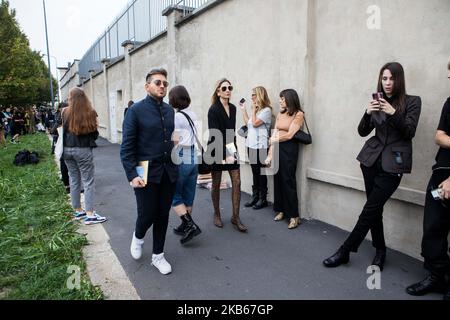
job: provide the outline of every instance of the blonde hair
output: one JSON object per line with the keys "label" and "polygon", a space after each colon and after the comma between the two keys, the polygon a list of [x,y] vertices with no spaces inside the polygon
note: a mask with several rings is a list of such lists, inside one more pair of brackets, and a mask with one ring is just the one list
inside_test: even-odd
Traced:
{"label": "blonde hair", "polygon": [[222,78],[222,79],[216,82],[216,84],[214,92],[211,100],[213,106],[216,102],[217,102],[219,98],[217,94],[219,89],[223,83],[227,82],[231,85],[232,85],[230,81],[228,79],[224,78]]}
{"label": "blonde hair", "polygon": [[69,107],[63,112],[64,120],[67,124],[68,131],[76,135],[86,135],[93,132],[97,131],[97,113],[93,108],[91,103],[87,96],[83,90],[79,88],[74,88],[70,90],[68,99]]}
{"label": "blonde hair", "polygon": [[267,91],[264,87],[260,86],[258,86],[252,90],[256,95],[256,103],[258,111],[259,112],[265,109],[265,108],[269,108],[272,109],[272,104],[268,95]]}

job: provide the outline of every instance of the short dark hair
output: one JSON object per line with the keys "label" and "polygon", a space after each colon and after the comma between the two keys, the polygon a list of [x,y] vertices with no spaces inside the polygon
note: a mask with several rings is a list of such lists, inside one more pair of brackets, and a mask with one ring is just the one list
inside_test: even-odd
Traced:
{"label": "short dark hair", "polygon": [[189,107],[191,103],[191,99],[187,90],[184,86],[175,86],[169,93],[169,104],[173,107],[179,110],[183,110]]}
{"label": "short dark hair", "polygon": [[156,68],[158,69],[153,69],[147,74],[146,78],[146,82],[149,82],[154,75],[162,75],[166,77],[167,79],[168,73],[164,68]]}
{"label": "short dark hair", "polygon": [[134,101],[130,100],[128,103],[128,107],[132,107],[130,106],[134,105]]}

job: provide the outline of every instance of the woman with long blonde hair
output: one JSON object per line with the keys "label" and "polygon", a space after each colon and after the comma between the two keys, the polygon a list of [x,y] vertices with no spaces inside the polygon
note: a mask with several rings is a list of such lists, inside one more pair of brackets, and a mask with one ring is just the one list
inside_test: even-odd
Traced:
{"label": "woman with long blonde hair", "polygon": [[[72,205],[74,212],[74,219],[79,220],[84,219],[84,224],[89,225],[96,224],[105,222],[107,219],[97,214],[94,210],[94,172],[93,149],[96,145],[95,141],[99,135],[97,121],[97,114],[88,98],[83,90],[79,88],[74,88],[69,93],[68,106],[64,111],[62,115],[62,124],[64,128],[64,149],[63,158],[68,168],[70,180],[70,190]],[[80,198],[82,185],[84,187],[85,201],[85,210],[82,209]]]}
{"label": "woman with long blonde hair", "polygon": [[268,188],[267,176],[262,173],[262,169],[265,165],[264,162],[268,155],[269,143],[272,120],[272,104],[269,98],[267,91],[264,87],[260,86],[252,89],[252,110],[250,118],[244,103],[239,103],[243,114],[244,121],[248,128],[247,134],[246,145],[253,175],[252,197],[250,201],[245,204],[245,207],[253,207],[256,211],[268,206],[267,198]]}

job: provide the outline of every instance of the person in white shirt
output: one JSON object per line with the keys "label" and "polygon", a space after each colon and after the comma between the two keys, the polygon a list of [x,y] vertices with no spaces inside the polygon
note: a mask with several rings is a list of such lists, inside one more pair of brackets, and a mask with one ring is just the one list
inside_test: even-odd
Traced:
{"label": "person in white shirt", "polygon": [[250,201],[245,204],[245,207],[253,207],[256,211],[268,206],[267,198],[268,188],[268,183],[267,176],[262,173],[262,169],[265,165],[264,162],[267,157],[268,153],[272,119],[272,105],[266,89],[260,86],[252,89],[252,108],[251,115],[248,114],[245,103],[241,103],[240,106],[243,113],[244,121],[247,125],[248,129],[248,133],[246,141],[246,145],[252,170],[253,176],[252,197]]}
{"label": "person in white shirt", "polygon": [[192,219],[192,214],[196,191],[198,175],[198,167],[196,159],[196,144],[197,126],[196,128],[197,117],[194,111],[190,108],[191,100],[188,92],[186,88],[182,86],[177,86],[172,89],[169,94],[169,104],[176,110],[175,119],[175,129],[174,136],[176,156],[178,157],[177,161],[179,165],[179,176],[172,205],[173,209],[183,222],[179,227],[174,229],[175,234],[183,236],[180,241],[182,245],[190,241],[195,237],[201,234],[201,230]]}

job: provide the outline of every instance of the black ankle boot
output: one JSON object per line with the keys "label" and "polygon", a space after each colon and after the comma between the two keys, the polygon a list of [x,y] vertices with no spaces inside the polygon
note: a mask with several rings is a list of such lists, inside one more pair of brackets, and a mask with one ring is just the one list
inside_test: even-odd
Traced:
{"label": "black ankle boot", "polygon": [[182,239],[180,240],[181,244],[185,244],[190,241],[196,236],[200,235],[202,231],[200,229],[195,223],[189,213],[187,213],[187,214],[181,217],[186,224],[184,231],[184,234]]}
{"label": "black ankle boot", "polygon": [[372,262],[372,265],[377,266],[379,267],[380,271],[383,271],[386,258],[386,250],[378,249],[376,250],[376,254]]}
{"label": "black ankle boot", "polygon": [[186,225],[186,221],[185,220],[181,218],[182,222],[181,223],[178,227],[173,229],[173,230],[175,234],[180,236],[184,236],[185,232]]}
{"label": "black ankle boot", "polygon": [[257,188],[253,187],[252,186],[253,194],[252,192],[252,197],[250,201],[244,204],[244,206],[248,208],[251,207],[252,207],[258,203],[259,199],[259,193]]}
{"label": "black ankle boot", "polygon": [[268,207],[267,196],[267,192],[260,192],[259,196],[259,200],[253,207],[254,210],[259,210]]}
{"label": "black ankle boot", "polygon": [[448,290],[444,277],[438,277],[434,275],[430,274],[428,277],[421,281],[408,287],[406,290],[407,293],[414,296],[421,296],[425,295],[429,293],[438,293],[445,294]]}
{"label": "black ankle boot", "polygon": [[350,256],[350,251],[345,248],[342,245],[337,252],[332,256],[323,261],[324,267],[333,268],[340,266],[342,264],[346,264],[349,262]]}
{"label": "black ankle boot", "polygon": [[443,300],[446,301],[450,301],[450,286],[446,294],[444,295]]}

